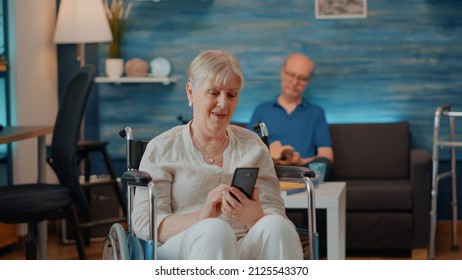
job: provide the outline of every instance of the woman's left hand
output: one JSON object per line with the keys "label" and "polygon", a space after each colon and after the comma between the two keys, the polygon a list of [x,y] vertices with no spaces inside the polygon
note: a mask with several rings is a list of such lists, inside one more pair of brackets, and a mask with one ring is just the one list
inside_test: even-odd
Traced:
{"label": "woman's left hand", "polygon": [[[245,194],[235,187],[231,187],[228,193],[224,194],[222,200],[222,208],[221,210],[226,216],[243,224],[249,229],[261,218],[265,215],[262,209],[261,203],[258,196],[259,188],[258,186],[255,186],[251,199],[247,198]],[[235,198],[230,194],[234,194]]]}

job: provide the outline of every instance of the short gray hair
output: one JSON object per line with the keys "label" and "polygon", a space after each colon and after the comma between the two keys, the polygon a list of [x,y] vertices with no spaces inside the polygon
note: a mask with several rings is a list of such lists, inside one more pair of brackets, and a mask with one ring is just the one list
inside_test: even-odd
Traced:
{"label": "short gray hair", "polygon": [[239,79],[239,92],[244,88],[244,79],[242,70],[238,59],[232,54],[217,50],[207,50],[202,52],[193,59],[188,70],[188,80],[194,88],[195,87],[207,81],[221,85],[224,85],[233,75]]}

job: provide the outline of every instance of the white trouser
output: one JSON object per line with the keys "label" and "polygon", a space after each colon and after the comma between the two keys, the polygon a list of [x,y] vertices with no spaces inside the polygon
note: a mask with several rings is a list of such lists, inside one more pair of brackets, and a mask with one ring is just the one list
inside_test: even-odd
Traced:
{"label": "white trouser", "polygon": [[233,230],[228,223],[220,219],[214,218],[206,219],[199,222],[167,240],[163,245],[158,248],[158,255],[159,259],[188,259],[197,260],[202,259],[209,260],[232,259],[242,259],[246,260],[253,259],[266,259],[270,260],[281,259],[303,259],[302,247],[298,235],[290,221],[278,215],[266,215],[255,224],[244,237],[237,241]]}

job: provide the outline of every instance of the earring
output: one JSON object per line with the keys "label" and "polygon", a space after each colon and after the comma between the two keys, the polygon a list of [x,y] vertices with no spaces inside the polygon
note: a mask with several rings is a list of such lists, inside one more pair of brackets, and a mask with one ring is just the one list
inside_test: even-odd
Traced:
{"label": "earring", "polygon": [[192,107],[192,103],[193,102],[189,101],[188,106],[191,107]]}

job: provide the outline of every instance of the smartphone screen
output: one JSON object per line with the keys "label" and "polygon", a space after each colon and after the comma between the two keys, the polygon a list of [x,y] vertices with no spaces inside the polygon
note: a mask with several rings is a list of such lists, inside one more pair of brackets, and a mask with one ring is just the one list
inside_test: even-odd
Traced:
{"label": "smartphone screen", "polygon": [[248,167],[242,168],[236,168],[231,185],[237,188],[242,192],[250,199],[252,196],[253,191],[257,178],[259,170],[259,168],[257,167]]}

